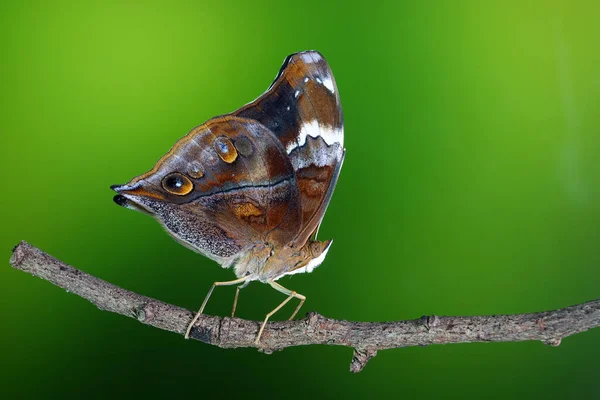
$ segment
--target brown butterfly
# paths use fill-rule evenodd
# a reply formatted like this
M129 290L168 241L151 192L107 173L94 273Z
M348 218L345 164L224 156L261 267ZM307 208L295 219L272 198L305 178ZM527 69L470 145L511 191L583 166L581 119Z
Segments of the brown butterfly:
M159 221L171 236L183 245L216 261L224 268L232 267L238 279L214 283L186 333L186 339L216 286L238 285L232 312L233 318L240 289L256 279L289 296L265 318L256 339L258 344L267 319L293 298L298 298L300 302L290 319L294 317L304 302L306 297L279 285L276 281L283 276L312 271L323 262L332 241L317 241L316 236L337 181L345 154L343 143L343 119L338 90L330 68L322 55L314 50L288 55L275 80L263 95L233 113L213 118L192 130L175 144L170 151L157 162L153 169L123 185L111 186L118 194L113 199L119 205L149 214Z

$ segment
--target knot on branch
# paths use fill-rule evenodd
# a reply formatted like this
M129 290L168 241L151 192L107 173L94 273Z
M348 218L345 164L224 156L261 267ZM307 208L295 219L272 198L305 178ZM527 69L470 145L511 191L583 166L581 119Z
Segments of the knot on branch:
M307 326L313 329L314 330L319 328L317 327L320 322L320 320L324 319L324 317L318 313L314 311L310 311L306 316Z
M553 347L558 347L561 343L561 338L555 338L551 339L543 340L542 343L544 343L546 345Z
M153 320L154 316L154 311L152 305L148 303L145 303L132 310L132 316L142 323L147 324Z
M433 329L438 325L440 320L437 316L432 314L432 315L428 316L424 315L419 320L428 332L429 331Z
M350 366L350 371L354 373L360 372L366 365L369 360L377 355L377 350L372 348L355 348L354 351L352 360Z
M19 268L25 256L26 255L24 250L30 245L24 241L21 241L20 243L12 248L12 255L9 262L14 268Z

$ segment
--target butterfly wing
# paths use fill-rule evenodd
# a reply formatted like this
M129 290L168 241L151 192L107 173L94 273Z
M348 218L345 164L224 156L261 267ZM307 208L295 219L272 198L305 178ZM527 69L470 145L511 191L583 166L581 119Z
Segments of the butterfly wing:
M294 246L303 246L311 235L317 231L333 193L342 164L345 152L343 145L343 115L338 90L331 69L321 54L315 51L307 51L288 56L274 82L265 93L253 102L236 111L233 115L258 121L270 130L279 139L294 169L300 193L301 213L301 226L290 243Z
M119 204L150 213L181 243L225 265L229 265L248 248L265 241L280 246L302 247L318 228L332 195L343 160L343 118L336 84L330 69L323 57L318 52L301 52L288 57L271 87L255 101L230 114L209 120L178 141L168 153L159 160L152 170L133 179L128 184L112 187L120 194L114 199ZM169 179L174 176L190 183L190 191L168 190Z
M298 186L292 165L281 143L270 131L257 121L227 115L209 120L178 141L169 152L158 161L152 170L135 178L125 185L113 187L124 199L122 205L148 212L156 218L177 241L225 265L229 265L247 248L266 241L284 245L294 238L300 228L301 214ZM183 184L173 188L168 187L172 176L185 182L189 181L190 191L181 191Z

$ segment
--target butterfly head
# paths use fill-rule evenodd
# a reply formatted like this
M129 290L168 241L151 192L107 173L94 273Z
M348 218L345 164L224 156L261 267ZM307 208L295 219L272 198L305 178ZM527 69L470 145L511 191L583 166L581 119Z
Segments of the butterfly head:
M175 153L165 155L150 171L134 178L125 184L110 186L117 193L113 199L116 204L131 209L153 216L172 236L188 245L195 247L178 233L194 218L189 211L190 206L197 198L199 194L199 180L203 175L200 169L191 165L187 160L189 156L184 149Z
M115 203L121 206L153 215L154 216L161 217L161 211L168 205L175 205L185 203L193 193L195 188L195 184L193 178L181 172L170 163L159 163L154 169L143 175L136 177L126 184L120 185L114 185L110 187L118 194L113 199Z
M178 141L168 153L160 159L150 171L134 178L126 184L110 186L117 194L114 198L114 202L121 206L151 215L164 227L171 236L184 245L220 262L236 253L245 245L236 240L240 235L246 237L244 230L227 218L233 216L253 218L262 211L248 201L239 204L238 198L231 200L226 189L246 185L259 174L249 177L245 170L240 170L240 165L244 167L254 164L263 159L254 151L257 145L244 129L238 129L233 120L214 119L193 130L186 136Z

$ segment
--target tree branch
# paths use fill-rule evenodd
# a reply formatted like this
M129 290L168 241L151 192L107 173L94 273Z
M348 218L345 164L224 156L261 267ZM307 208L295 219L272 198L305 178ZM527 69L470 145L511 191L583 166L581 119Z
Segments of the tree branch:
M259 345L261 351L268 353L288 347L315 344L323 344L345 346L355 348L350 370L358 373L379 350L421 345L478 342L508 342L538 340L552 346L558 346L562 338L600 326L600 299L558 310L526 314L465 317L454 317L424 316L419 319L393 322L354 322L330 319L313 312L309 313L305 319L267 323ZM189 310L125 290L70 266L23 241L14 248L10 262L13 267L30 273L50 282L95 304L98 308L138 319L142 323L183 335L194 314ZM253 343L262 322L234 318L203 315L198 321L191 333L191 338L224 348L258 347Z

